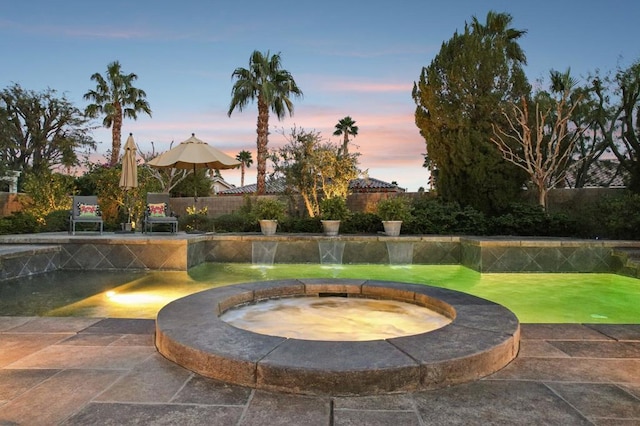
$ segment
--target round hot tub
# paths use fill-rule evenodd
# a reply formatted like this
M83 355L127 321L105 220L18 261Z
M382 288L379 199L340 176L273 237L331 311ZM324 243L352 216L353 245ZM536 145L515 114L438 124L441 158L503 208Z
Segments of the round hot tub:
M201 375L226 382L265 390L318 395L365 395L430 389L478 379L499 370L516 357L518 351L520 329L516 316L503 306L465 293L423 285L381 281L326 279L308 279L259 282L240 284L203 291L171 302L158 313L156 324L156 344L158 351L168 359ZM316 298L328 296L400 302L428 309L447 318L448 324L429 331L371 340L323 340L321 334L311 339L286 337L254 332L235 327L220 317L240 307L250 307L271 299Z

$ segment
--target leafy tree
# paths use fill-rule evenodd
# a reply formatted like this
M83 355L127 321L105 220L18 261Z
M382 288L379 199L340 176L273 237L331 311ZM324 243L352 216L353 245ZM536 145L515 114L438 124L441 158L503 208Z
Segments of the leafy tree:
M37 173L29 173L25 176L23 185L24 191L28 197L21 199L25 212L35 217L39 225L45 225L45 218L51 213L58 210L70 210L71 206L71 200L70 196L74 188L74 177L52 172L47 169L45 169Z
M185 197L202 196L207 197L211 195L212 190L211 185L211 181L207 175L207 169L197 169L194 174L192 170L189 170L184 179L180 180L171 190L170 192L173 197Z
M587 128L570 129L568 124L571 116L581 100L581 96L573 97L576 80L571 77L569 71L562 73L551 71L551 77L553 90L560 93L560 99L555 99L544 91L537 93L531 107L535 110L533 118L529 112L530 106L524 95L519 104L512 104L503 114L508 124L506 128L494 127L495 136L491 138L506 160L519 167L527 173L538 194L538 204L546 211L548 191L564 180L569 160L573 154L576 141Z
M500 112L507 102L516 100L531 93L522 66L527 60L516 41L527 32L510 28L512 16L502 13L489 12L483 25L474 16L471 25L466 24L463 33L455 32L450 40L443 43L439 52L428 67L423 68L419 80L414 86L412 96L417 106L415 116L416 124L425 140L428 155L438 172L435 189L445 200L456 201L484 211L497 211L519 193L526 177L517 167L505 161L491 141L493 123L502 126L504 120Z
M341 153L348 156L348 150L349 136L357 136L358 132L358 126L355 125L356 122L349 116L346 116L338 122L335 126L334 136L344 135L343 142Z
M232 79L236 80L232 89L232 97L228 113L229 117L235 109L241 111L251 102L257 99L258 107L257 134L257 195L264 195L266 188L265 182L266 174L266 161L268 156L269 110L275 113L278 119L282 119L287 111L292 115L294 107L290 96L302 97L302 93L290 72L281 68L281 62L280 53L271 55L268 51L264 54L255 50L250 57L249 68L236 68L232 74Z
M40 93L23 89L20 85L14 84L0 92L0 155L3 167L7 169L27 171L31 169L36 173L44 173L52 167L60 165L69 167L78 164L77 151L87 148L95 149L95 142L88 136L90 131L87 120L79 109L75 107L64 96L58 97L55 90L49 89Z
M235 156L236 160L240 161L241 165L241 187L244 187L245 169L250 167L253 163L252 155L250 151L242 150Z
M358 154L342 155L338 147L322 139L321 134L314 131L310 132L300 128L293 128L287 137L288 143L271 154L271 159L274 165L274 176L284 178L288 187L294 189L300 193L310 217L317 217L320 212L319 205L321 198L346 198L349 190L349 182L358 176L357 160Z
M576 105L569 119L568 126L573 129L586 129L588 130L578 133L573 154L568 160L567 174L564 182L568 187L581 188L591 182L594 175L600 175L604 172L607 175L611 176L611 180L615 179L618 174L615 166L612 161L600 159L606 152L610 152L607 142L596 125L599 115L599 102L590 84L575 88L573 97L580 97L581 101ZM592 77L587 79L591 83Z
M124 118L137 119L138 113L145 113L151 117L152 113L144 91L133 86L133 82L139 77L133 73L123 74L119 61L115 61L107 65L107 71L104 77L99 73L95 73L91 76L91 80L97 82L96 89L88 91L83 99L95 102L88 105L85 110L85 114L90 117L104 116L103 126L112 130L112 146L109 164L113 166L118 162L121 145L121 131Z
M151 174L148 167L139 167L138 174L138 187L126 191L127 200L125 200L125 192L119 185L121 173L121 163L111 167L107 164L87 163L87 170L84 175L76 179L76 187L79 195L97 195L98 197L103 218L107 226L116 227L118 223L128 221L126 206L130 206L132 222L140 222L143 216L146 205L146 192L160 192L161 188L158 182Z
M630 177L628 188L635 193L640 193L640 61L637 61L625 70L618 70L613 81L596 77L593 82L593 90L598 100L598 106L594 126L601 136L607 143L608 147L615 156L623 169L627 171Z

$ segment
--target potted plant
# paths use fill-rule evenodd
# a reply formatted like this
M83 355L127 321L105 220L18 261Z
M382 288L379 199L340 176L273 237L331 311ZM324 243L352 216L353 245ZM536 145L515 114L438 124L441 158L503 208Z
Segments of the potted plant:
M251 210L252 214L260 224L261 232L265 235L273 235L276 231L278 222L284 219L285 215L286 205L278 200L269 198L263 198L254 203Z
M411 200L405 196L395 196L380 201L377 206L377 214L382 221L386 236L399 236L401 227L403 221L410 219L412 212Z
M325 235L332 236L338 235L340 223L342 220L346 220L352 215L346 204L345 198L341 197L333 197L321 200L319 204L321 221Z

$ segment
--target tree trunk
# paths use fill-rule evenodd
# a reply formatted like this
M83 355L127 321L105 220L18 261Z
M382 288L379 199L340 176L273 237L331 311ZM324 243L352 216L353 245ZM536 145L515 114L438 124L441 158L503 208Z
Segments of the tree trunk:
M241 162L241 187L244 187L245 169L245 163L243 162Z
M256 195L264 195L266 191L266 183L265 179L266 175L266 162L268 154L268 124L269 112L267 103L259 95L258 102L258 111L257 134L257 188Z
M118 163L121 145L122 114L122 106L118 103L114 103L115 110L114 117L112 125L112 150L109 165L113 166Z
M342 153L345 158L348 154L348 141L349 143L348 135L349 135L347 131L345 129L344 136Z
M539 181L541 182L534 182L535 185L537 190L538 200L539 205L543 208L544 211L548 210L547 209L547 198L549 189L547 187L544 183L544 181Z

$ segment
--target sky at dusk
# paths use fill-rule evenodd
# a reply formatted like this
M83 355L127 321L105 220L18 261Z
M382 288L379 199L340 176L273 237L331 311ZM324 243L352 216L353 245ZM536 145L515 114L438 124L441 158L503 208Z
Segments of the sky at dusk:
M191 133L233 156L242 150L251 151L255 161L257 105L252 105L227 117L233 81L230 76L236 67L248 67L251 51L281 53L282 67L291 72L305 96L295 102L294 116L279 121L271 114L269 147L273 149L286 143L281 131L288 133L293 126L318 131L326 138L340 144L341 139L332 135L336 122L350 115L360 129L351 149L361 152L360 167L371 176L388 182L395 181L410 192L428 186L426 169L422 168L425 143L414 123L415 105L410 94L423 66L428 66L443 44L476 15L483 24L488 10L512 14L512 27L528 31L519 41L529 60L525 70L531 83L548 76L549 69L564 71L570 66L572 75L583 79L595 70L614 71L618 65L626 67L640 58L640 1L610 0L606 3L571 0L518 2L473 0L440 2L419 0L299 1L143 1L31 0L4 2L0 9L0 88L16 83L28 90L54 89L83 110L87 103L82 96L96 85L89 78L95 72L105 75L108 63L118 60L124 72L139 75L134 85L145 91L154 116L141 115L137 121L124 119L122 145L130 132L142 151L162 151L190 137ZM102 128L93 133L101 154L111 147L110 130ZM221 171L225 180L240 185L239 171ZM245 183L255 183L255 162L247 172Z

